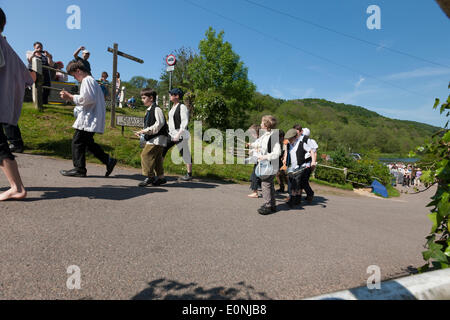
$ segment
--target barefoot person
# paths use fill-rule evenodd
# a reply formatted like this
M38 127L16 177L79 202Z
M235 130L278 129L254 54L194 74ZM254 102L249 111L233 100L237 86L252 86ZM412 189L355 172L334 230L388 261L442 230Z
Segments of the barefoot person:
M117 160L107 155L99 145L94 142L94 134L97 133L103 134L105 125L105 104L104 95L99 84L95 80L88 72L84 64L80 61L68 63L67 72L81 83L80 91L80 95L73 95L65 91L61 91L60 95L62 100L71 101L76 104L75 112L77 118L73 126L75 130L72 142L72 156L74 168L70 170L63 170L59 172L64 176L77 177L86 177L86 161L85 156L86 152L86 148L107 167L105 176L108 177L112 172L117 162Z
M2 34L6 21L6 15L0 7L0 124L7 124L16 126L20 115L24 97L25 87L33 84L33 79L29 71L18 56L10 46ZM9 148L6 136L3 131L3 125L0 125L0 167L5 174L10 185L10 189L0 194L0 201L9 200L19 200L25 198L27 194L20 176L17 163Z

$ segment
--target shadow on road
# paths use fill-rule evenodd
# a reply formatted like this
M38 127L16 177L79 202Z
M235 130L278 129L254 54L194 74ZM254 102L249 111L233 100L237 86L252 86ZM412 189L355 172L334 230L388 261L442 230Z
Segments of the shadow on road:
M43 200L68 199L67 198L79 197L91 199L116 200L126 200L131 199L145 195L154 193L167 192L167 190L156 188L143 188L124 186L103 186L99 187L81 187L79 188L75 187L71 188L63 187L33 187L27 188L27 192L43 192L42 196L38 198L27 198L21 201L28 202Z
M213 183L201 181L196 180L187 182L179 181L178 177L165 176L168 183L160 187L167 188L172 188L176 187L178 188L201 189L212 189L216 187L222 183L216 182ZM133 175L117 175L110 178L123 179L134 180L140 182L144 180L144 176L137 174ZM89 176L92 178L101 178L103 177L97 176ZM148 188L152 188L151 186Z
M205 288L200 286L196 283L182 283L175 281L162 278L161 279L155 280L149 283L149 287L145 289L132 298L132 300L272 300L263 292L257 292L253 287L248 285L244 282L240 282L229 288L223 287Z
M285 200L286 196L282 196L278 195L276 196L277 204L277 212L268 215L274 215L281 212L290 212L301 211L305 210L304 207L317 206L322 206L320 207L325 208L327 207L326 202L327 204L328 199L320 196L315 196L313 202L309 203L302 199L302 203L300 205L293 207L295 208L290 208Z

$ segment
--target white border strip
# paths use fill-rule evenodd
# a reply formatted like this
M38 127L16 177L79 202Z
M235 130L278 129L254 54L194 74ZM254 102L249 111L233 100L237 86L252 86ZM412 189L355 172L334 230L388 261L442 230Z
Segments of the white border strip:
M450 300L450 269L444 269L442 270L434 271L381 283L381 289L374 289L370 290L366 287L361 287L318 296L306 299L304 300Z

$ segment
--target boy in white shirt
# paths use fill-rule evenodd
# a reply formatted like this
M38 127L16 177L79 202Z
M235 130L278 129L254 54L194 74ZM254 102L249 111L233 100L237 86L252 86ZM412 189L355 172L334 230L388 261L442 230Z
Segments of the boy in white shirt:
M72 142L72 156L74 168L70 170L61 170L60 172L63 176L78 177L86 177L86 159L85 161L86 148L105 165L107 170L105 176L108 177L112 172L117 162L117 160L107 155L99 145L94 142L94 134L97 133L103 134L105 126L105 112L106 114L104 95L100 86L89 73L82 61L70 62L67 68L67 72L81 83L80 91L80 95L73 95L63 90L60 95L63 100L73 101L76 105L74 112L76 120L73 126L75 130Z
M180 178L185 181L189 181L192 180L192 160L189 148L189 137L190 137L188 128L189 118L189 111L185 105L180 102L184 95L182 90L178 88L174 88L169 93L171 102L174 104L169 113L168 125L169 129L169 139L163 153L164 158L169 150L175 145L178 147L180 155L185 163L187 169L187 173L184 177Z

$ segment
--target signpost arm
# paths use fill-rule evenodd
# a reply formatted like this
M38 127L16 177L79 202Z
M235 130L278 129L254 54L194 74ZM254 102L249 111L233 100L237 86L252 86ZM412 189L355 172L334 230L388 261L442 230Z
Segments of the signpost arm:
M117 70L118 50L118 44L116 43L114 44L113 55L113 76L112 80L111 101L111 127L115 129L115 117L116 97L116 90L117 74Z

